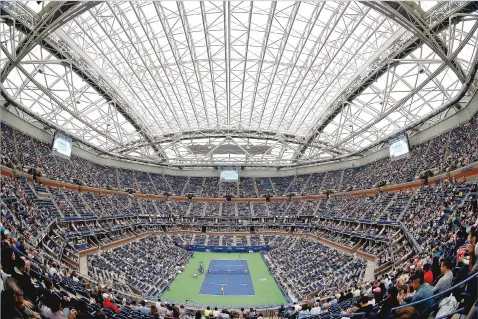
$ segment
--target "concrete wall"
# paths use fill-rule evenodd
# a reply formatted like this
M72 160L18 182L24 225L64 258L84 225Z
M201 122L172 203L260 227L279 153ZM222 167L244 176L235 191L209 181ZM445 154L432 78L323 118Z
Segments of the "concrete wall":
M200 177L205 176L209 177L214 176L218 177L221 172L210 169L186 169L182 170L166 168L145 164L105 158L94 154L74 146L72 150L73 154L98 164L121 168L143 171L154 173L184 176L195 176ZM315 166L280 170L246 170L239 173L241 177L272 177L296 175L335 170L364 165L382 158L389 156L388 149L385 148L374 153L355 160L346 160L335 163L324 164ZM478 91L469 101L465 107L454 115L435 125L411 137L410 142L411 145L417 145L470 120L478 109ZM51 143L53 137L46 132L27 122L5 109L0 107L0 119L18 130L28 134L47 143Z

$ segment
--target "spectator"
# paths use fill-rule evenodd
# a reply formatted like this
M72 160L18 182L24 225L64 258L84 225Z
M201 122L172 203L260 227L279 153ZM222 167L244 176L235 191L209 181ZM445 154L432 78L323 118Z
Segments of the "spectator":
M150 313L150 308L146 307L146 301L144 300L143 299L140 303L139 311L145 315L149 315Z
M310 311L310 314L313 315L319 315L321 312L322 311L320 306L318 302L316 302L315 301L314 306Z
M88 309L87 305L84 301L80 301L76 304L75 308L77 312L76 317L75 319L92 319L92 316L88 313Z
M390 279L388 274L385 275L384 284L386 289L388 290L392 284L391 280Z
M433 274L433 279L436 280L440 275L441 271L440 269L439 256L434 256L433 259L432 263L431 270Z
M2 239L1 256L1 261L2 269L7 273L12 275L15 265L16 256L9 244L6 244ZM4 233L2 233L2 238L4 235Z
M354 313L366 313L367 315L371 312L373 311L373 307L369 302L369 298L366 296L362 296L359 300L358 305L358 309L355 310Z
M171 309L173 313L173 318L178 319L180 316L180 312L178 307L174 304L172 304L171 307Z
M426 264L423 266L424 276L424 282L429 284L432 285L433 283L433 273L431 270L431 266L430 264Z
M152 304L150 307L150 313L154 318L158 318L159 319L159 315L158 310L156 306L156 304Z
M67 318L64 314L63 311L62 302L60 298L55 298L52 303L51 306L51 314L48 319L64 319L69 318L67 319L72 319L76 318L77 313L74 309L70 311L70 312Z
M16 279L19 284L20 289L22 290L24 295L28 300L32 301L36 300L37 296L37 292L35 286L33 285L31 277L25 272L26 264L22 258L18 258L16 261L16 266L13 272L12 276Z
M477 231L475 227L470 233L468 240L469 244L468 244L467 248L469 255L470 261L469 265L470 273L475 273L478 269L477 264L478 266L478 263L476 259L478 255L478 250Z
M161 300L159 297L158 299L155 303L156 306L158 310L159 310L159 309L161 306Z
M283 318L284 314L286 310L286 309L282 303L280 307L278 310L278 318Z
M97 311L94 316L93 319L107 319L106 314L102 311Z
M464 250L460 250L457 255L457 263L454 269L453 268L454 283L456 283L464 281L468 276L468 271L469 259L465 259L465 255L464 257L465 252Z
M54 289L54 286L52 282L49 278L44 279L44 284L45 288L41 287L37 289L37 294L42 305L42 314L49 313L51 312L51 308L54 301L59 298Z
M418 302L433 296L433 288L428 284L424 282L424 276L423 272L418 271L410 277L410 284L412 288L417 292L413 295L411 299L411 303ZM429 299L415 305L414 306L421 315L428 310L434 303L433 297ZM403 304L403 298L399 296L398 301Z
M382 306L377 316L377 319L388 319L389 316L392 308L398 307L400 304L397 299L398 295L398 290L397 288L392 286L387 291L387 298L382 305Z
M120 311L120 309L113 304L111 300L111 295L107 293L105 293L102 295L103 299L103 306L108 309L110 309L117 313L121 312ZM148 315L149 313L149 308L148 310Z
M407 307L405 307L398 309L395 313L394 319L417 319L421 318L419 313L417 309L411 306Z
M442 260L441 263L441 269L442 277L441 277L433 288L433 293L438 293L444 291L449 288L450 288L453 281L453 272L451 271L452 265L450 261L448 260Z
M76 272L74 271L72 271L69 276L73 281L78 282L79 282L79 280L77 276L76 277Z
M33 319L31 318L39 319L42 317L36 312L32 311L31 307L31 303L27 301L23 298L23 294L17 281L11 277L5 278L4 287L6 289L1 292L1 318L18 319Z
M158 309L158 313L161 318L164 318L165 317L167 312L167 308L165 306L164 302L160 302L160 307Z
M225 307L221 312L222 318L224 319L228 319L230 318L230 314L228 310Z
M50 266L48 273L49 271L50 276L54 277L54 276L58 275L58 272L55 266L55 264L52 264L51 267Z
M383 296L382 291L380 287L376 287L373 289L373 293L374 299L375 304L382 302L383 298Z
M254 308L250 308L249 310L249 314L248 317L252 318L256 318L257 316L256 310Z
M132 309L136 311L140 311L140 307L138 305L136 300L132 300L130 307Z
M205 311L204 313L205 317L206 317L208 318L210 313L212 313L211 308L210 310L210 306L207 306Z

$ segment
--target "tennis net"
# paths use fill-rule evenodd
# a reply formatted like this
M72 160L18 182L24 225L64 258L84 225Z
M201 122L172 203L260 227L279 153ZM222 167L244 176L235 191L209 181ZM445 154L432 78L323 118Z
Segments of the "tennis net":
M210 269L209 268L208 273L213 274L247 274L250 272L247 270L243 270L245 269L239 270L220 270Z

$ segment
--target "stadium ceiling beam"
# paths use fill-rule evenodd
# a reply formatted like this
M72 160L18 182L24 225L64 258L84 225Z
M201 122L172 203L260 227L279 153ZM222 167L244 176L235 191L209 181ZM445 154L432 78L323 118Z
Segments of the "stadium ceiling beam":
M218 113L217 96L215 82L214 64L213 62L211 48L211 41L209 35L209 25L207 20L207 16L204 1L200 1L200 5L204 35L205 40L206 44L206 50L208 59L209 73L211 84L214 105L216 117L216 126L219 126L219 120L217 115ZM200 61L197 58L193 61ZM252 9L251 12L252 15Z
M140 40L140 44L134 42L135 39L139 39L140 37L125 14L123 10L119 9L115 11L119 3L108 2L107 5L115 20L112 21L109 19L103 23L98 19L98 15L95 13L92 14L93 18L97 24L109 38L116 38L114 23L116 21L123 33L127 38L132 47L141 61L145 66L152 65L151 61L147 61L148 55L142 54L147 51L143 44ZM143 87L144 91L148 96L150 100L154 101L156 108L165 122L171 130L171 127L162 109L162 106L156 103L157 99L148 88L144 85L144 81L140 75L131 64L131 57L125 55L122 49L116 41L112 41L113 46L132 71L132 75L137 79L139 84ZM104 52L101 46L97 44L91 36L87 35L92 41L98 49L112 65L116 64L110 60ZM162 87L156 82L156 78L151 71L151 67L146 67L146 71L153 80L158 88ZM161 126L155 116L146 108L147 112L150 114L150 118L159 126ZM122 76L123 81L131 88L130 81ZM88 33L81 24L78 24L85 35ZM138 10L131 6L139 21ZM163 101L167 101L162 91L160 91ZM115 65L115 69L118 74L122 73ZM146 35L148 33L141 24ZM170 104L166 102L167 107L170 108ZM137 45L141 45L140 49Z
M273 84L278 72L281 61L285 51L286 45L292 31L293 26L297 16L301 2L298 1L293 4L293 9L290 14L285 27L285 31L279 43L278 53L276 57L276 61L272 73L272 78L267 79L267 87L264 100L262 104L259 121L259 123L262 123L263 118L269 97L272 90ZM275 103L273 113L274 115L278 106L278 103Z
M453 2L454 7L451 9L443 5L439 5L437 9L426 13L426 18L431 21L424 32L421 32L421 37L412 35L405 29L400 30L382 49L372 56L362 69L357 72L343 88L325 108L306 138L306 142L295 156L295 160L299 161L302 156L315 139L319 137L327 125L341 112L344 107L350 103L378 79L382 75L386 73L389 68L395 66L399 60L405 57L424 43L423 36L432 34L435 38L438 33L444 30L452 24L456 24L463 18L458 15L471 13L478 10L478 1L471 2ZM379 3L364 2L365 4L373 7ZM456 60L446 57L445 62L450 63ZM444 9L446 12L439 12Z
M83 118L76 112L70 109L62 103L62 101L51 92L48 88L44 86L40 83L24 68L22 64L17 64L15 67L32 83L56 105L64 111L68 112L71 115L78 121L87 126L89 125L88 121ZM113 143L117 145L122 145L121 143L107 133L100 130L92 126L93 131L107 139ZM6 49L4 44L0 44L1 51L10 59L14 59L11 55Z
M241 124L242 120L242 115L244 96L244 90L246 81L247 67L249 47L251 31L252 19L252 15L254 11L254 1L250 1L250 6L248 18L247 29L247 33L245 45L245 49L243 67L242 79L240 103L239 116L239 121Z
M383 14L412 33L419 38L426 44L454 71L461 83L465 82L466 75L460 64L454 59L449 59L449 50L446 44L439 35L441 29L434 29L426 22L421 13L414 7L419 5L413 2L411 6L409 2L397 2L393 1L379 2L366 1L364 4L371 7L377 11Z
M41 116L34 112L26 106L21 103L8 94L5 88L1 82L0 84L0 94L5 100L8 105L8 108L13 107L18 115L23 114L25 114L32 119L45 126L41 129L52 128L56 130L56 131L60 131L72 136L75 141L75 143L81 145L81 149L93 150L100 155L105 155L110 157L129 161L146 163L153 164L158 164L157 161L149 160L142 160L134 157L126 156L122 156L108 152L101 148L85 140L80 136L75 135L67 132L62 127L55 123ZM24 115L20 117L22 117L25 121L26 120ZM6 104L0 106L7 107ZM10 108L8 112L11 112Z
M443 62L434 72L429 75L429 77L416 87L406 96L397 102L394 106L390 108L379 117L371 121L366 125L359 130L339 141L338 141L336 145L342 145L348 141L360 135L368 130L383 119L390 115L393 112L401 107L414 95L422 89L447 67L447 63ZM451 57L455 58L471 38L476 30L478 30L478 21L477 21L466 36ZM478 51L476 51L472 61L473 68L476 68L476 64L478 63ZM415 122L421 122L424 120L419 120Z
M265 27L265 34L262 43L261 48L260 59L258 65L257 72L254 83L254 89L252 99L252 107L251 114L249 118L248 127L251 127L251 123L253 118L254 110L256 106L256 98L259 86L259 81L262 74L263 63L267 51L270 33L273 22L276 9L277 3L276 1L272 1L268 16L267 23Z
M136 116L130 103L124 95L110 80L88 55L79 48L69 36L57 28L55 32L49 32L36 40L41 46L60 60L68 61L73 71L93 88L115 107L120 114L125 118L146 141L151 142L153 137L149 132L146 125ZM15 28L26 35L34 33L35 25L31 22L38 20L37 15L25 5L19 2L7 2L3 1L0 5L1 14L11 17ZM161 162L166 159L166 153L153 143L149 143ZM8 74L2 72L1 79L5 78ZM96 130L90 123L86 123L92 130ZM67 22L66 17L61 21ZM91 9L92 5L85 9ZM7 23L9 19L5 19Z
M154 7L169 45L174 60L179 71L182 84L187 94L191 109L192 109L198 126L201 126L199 122L199 117L195 102L194 101L194 95L191 89L192 85L189 85L186 69L182 63L182 59L174 35L176 25L171 26L168 19L169 13L162 5L160 2L154 2ZM202 81L199 85L199 79L196 62L193 64L197 85L202 87ZM188 108L183 105L182 108L187 125L190 129L191 125L189 122L186 110ZM188 48L192 42L192 37L188 37ZM179 17L183 26L183 31L184 33L185 21ZM190 47L189 49L192 59L193 57L193 52ZM202 89L201 96L203 100L204 93Z
M223 4L224 28L224 40L225 48L224 52L225 56L226 82L226 95L227 117L227 125L229 128L231 121L231 57L230 59L231 53L231 1L224 1Z
M289 134L281 134L269 131L247 130L234 130L210 129L212 130L189 131L178 133L173 133L154 138L153 142L158 144L169 143L175 143L186 140L213 138L224 138L229 137L234 138L253 139L277 141L281 141L298 145L303 145L304 141L302 137ZM126 144L123 146L112 148L107 151L120 154L133 151L148 145L149 144L141 140L137 140ZM320 142L310 146L317 149L320 149L333 155L343 155L347 153L347 151L337 147L333 147L331 143L319 141Z
M47 36L66 23L100 3L99 1L86 2L72 1L57 2L53 1L47 4L37 15L31 14L32 19L30 20L31 26L27 28L21 21L21 16L29 10L27 7L22 7L15 3L11 8L15 8L18 12L18 20L16 17L12 20L15 28L19 29L25 36L22 40L16 47L12 53L12 60L9 60L1 71L0 81L3 83L8 75L13 69L34 47L38 43ZM13 17L9 11L4 9L4 5L3 1L0 5L0 15L9 15ZM4 21L7 23L10 21Z
M188 48L189 53L192 61L198 61L195 44L193 38L193 33L191 29L191 26L188 20L188 15L183 2L179 1L177 3L180 18L183 30L187 40ZM198 63L193 63L194 72L199 91L201 97L201 101L204 106L206 105L206 101L205 92L202 79L204 77L201 73ZM211 126L210 120L208 116L208 112L205 112L206 120L208 126ZM216 116L216 123L218 123L218 120ZM203 20L203 27L205 22ZM207 49L210 50L210 48Z

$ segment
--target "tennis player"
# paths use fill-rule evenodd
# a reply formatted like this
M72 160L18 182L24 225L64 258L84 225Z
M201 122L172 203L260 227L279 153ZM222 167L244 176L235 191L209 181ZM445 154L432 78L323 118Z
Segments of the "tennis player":
M221 286L221 292L223 296L224 294L224 288L225 287Z

